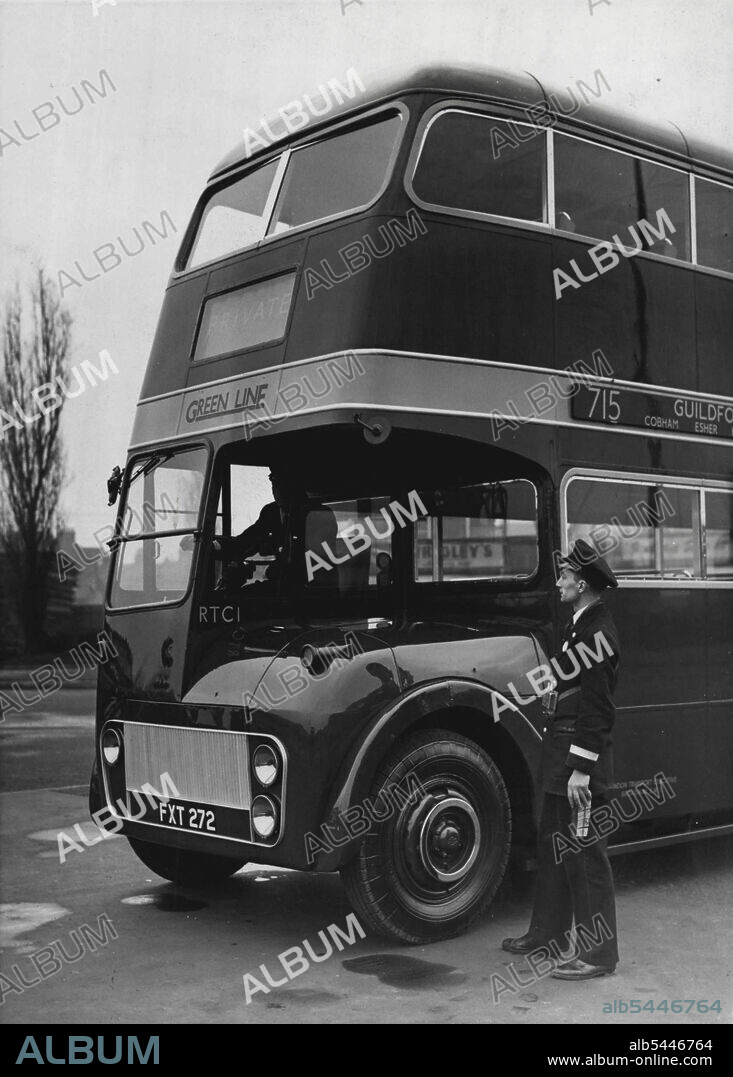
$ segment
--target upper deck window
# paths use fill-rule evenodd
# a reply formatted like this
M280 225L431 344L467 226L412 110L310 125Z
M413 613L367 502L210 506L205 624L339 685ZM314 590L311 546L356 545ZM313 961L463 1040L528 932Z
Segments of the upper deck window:
M267 234L278 234L296 227L367 205L376 197L384 182L401 121L400 115L391 115L378 121L311 144L295 150L289 160L282 186Z
M187 265L190 269L256 244L266 236L274 236L303 225L365 207L377 197L386 179L402 119L399 113L380 114L375 120L333 134L284 154L236 179L213 193L205 204Z
M541 131L522 124L511 124L480 114L451 110L440 114L428 127L412 183L415 194L425 203L460 210L539 222L544 220L545 135ZM527 140L518 142L517 131Z
M276 174L278 163L277 158L215 193L206 205L188 263L188 269L256 243L264 236L267 223L266 210L269 204L268 199Z
M554 140L555 198L555 225L563 231L611 241L616 237L627 248L641 245L642 250L678 259L689 259L689 210L688 177L686 173L572 137L556 134ZM674 233L649 245L641 234L636 244L628 229L644 219L655 227L659 210L664 210L674 226Z
M430 110L412 156L417 159L407 180L408 191L420 202L455 214L529 223L576 236L581 242L596 240L621 244L628 253L650 253L733 274L733 186L691 176L689 171L595 143L586 138L550 131L523 121L503 119L446 104L440 111ZM693 181L696 207L696 249L692 242L691 207Z
M701 265L733 273L733 189L720 183L703 180L695 177L695 185L697 248L697 262Z

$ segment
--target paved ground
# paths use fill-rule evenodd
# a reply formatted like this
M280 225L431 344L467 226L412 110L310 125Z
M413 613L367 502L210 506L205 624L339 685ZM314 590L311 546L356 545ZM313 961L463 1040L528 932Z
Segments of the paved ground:
M603 1005L618 1000L721 1000L721 1015L641 1013L638 1019L668 1025L667 1033L708 1020L729 1023L733 1014L730 907L733 889L733 839L706 841L613 860L617 880L621 964L616 975L576 986L545 978L492 1000L492 973L509 980L509 956L500 950L501 938L525 931L531 896L531 879L506 883L489 915L468 936L427 947L402 948L368 936L245 1005L243 975L265 964L273 979L283 979L278 954L308 939L317 954L324 951L318 933L332 923L343 927L349 910L337 876L309 876L276 868L246 868L218 890L180 889L153 877L120 837L102 841L59 862L56 833L80 823L88 835L96 833L87 817L86 784L91 765L94 691L66 690L0 725L0 894L6 907L0 931L0 971L18 981L18 970L31 985L5 994L0 1022L618 1023L629 1018L603 1012ZM78 957L38 984L28 954L61 939L69 957L80 952L71 933L87 923L102 942L87 936ZM118 937L105 936L97 918L106 913ZM520 959L515 966L523 982L531 980Z

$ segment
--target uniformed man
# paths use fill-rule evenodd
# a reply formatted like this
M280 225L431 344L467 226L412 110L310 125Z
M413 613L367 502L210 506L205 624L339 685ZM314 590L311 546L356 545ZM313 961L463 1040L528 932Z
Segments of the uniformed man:
M577 943L583 944L583 953L554 969L553 978L575 981L613 973L618 961L613 877L607 853L607 840L594 832L593 813L587 840L576 836L575 825L580 809L590 805L592 811L604 805L612 775L611 734L615 713L612 695L616 684L620 653L617 630L601 595L606 588L619 586L606 561L587 543L579 539L567 557L562 560L558 586L561 602L574 610L566 628L561 650L552 661L558 676L557 691L547 695L541 778L543 797L538 840L538 872L536 896L529 930L523 937L504 939L502 948L512 953L525 954L554 942L551 952L566 948L574 918Z
M214 539L214 548L226 563L224 585L230 587L250 580L255 568L242 563L255 554L273 559L265 574L264 584L282 583L293 578L294 547L300 539L292 528L303 525L305 532L305 548L320 552L321 544L326 540L334 551L341 552L337 545L338 525L336 517L331 509L314 503L309 504L306 512L307 495L301 482L283 471L272 471L269 476L274 500L263 507L256 521L235 537ZM338 586L338 573L323 573L325 580L318 579L319 584Z
M251 578L254 572L253 566L242 566L242 562L256 554L274 558L265 575L265 582L272 583L279 578L285 566L287 541L287 520L288 512L302 494L288 477L271 472L269 477L272 485L273 501L262 508L257 520L238 535L230 538L219 537L214 540L214 549L221 555L225 565L223 584L227 588L239 585Z

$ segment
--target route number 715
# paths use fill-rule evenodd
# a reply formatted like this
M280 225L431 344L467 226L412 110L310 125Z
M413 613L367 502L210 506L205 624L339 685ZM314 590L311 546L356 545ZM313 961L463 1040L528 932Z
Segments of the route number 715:
M589 418L592 418L597 405L601 400L600 417L604 420L614 423L618 422L621 413L620 404L616 398L619 396L619 390L609 390L603 388L590 390L594 393L594 399L589 414Z

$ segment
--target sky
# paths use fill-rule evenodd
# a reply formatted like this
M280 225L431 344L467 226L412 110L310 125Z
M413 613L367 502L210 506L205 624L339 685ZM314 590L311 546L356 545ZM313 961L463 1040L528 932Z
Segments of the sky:
M682 128L729 149L733 144L733 76L729 46L733 15L730 0L457 0L362 0L342 9L342 0L193 0L38 2L0 3L0 133L0 301L18 283L26 287L36 265L43 265L56 282L61 269L81 279L74 261L92 278L92 251L110 242L123 259L98 279L64 288L64 301L73 318L72 367L107 350L119 371L64 405L62 423L68 478L61 501L64 518L81 543L92 543L92 533L110 521L105 482L114 464L123 465L135 409L165 287L183 231L210 171L260 118L354 67L367 88L383 69L439 61L530 71L560 89L582 79L594 86L593 72L599 68L612 88L602 103L655 121L672 120ZM69 109L78 108L77 88L85 107L42 132L31 110L50 115L43 103L61 94ZM132 252L139 249L135 227L145 243L137 257L124 256L118 236ZM82 85L101 87L100 70L108 72L104 98ZM140 229L145 220L155 224L159 234ZM160 224L164 210L177 230ZM29 141L18 135L16 120Z

